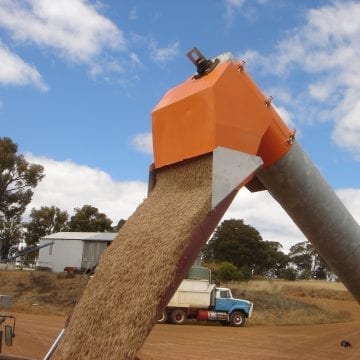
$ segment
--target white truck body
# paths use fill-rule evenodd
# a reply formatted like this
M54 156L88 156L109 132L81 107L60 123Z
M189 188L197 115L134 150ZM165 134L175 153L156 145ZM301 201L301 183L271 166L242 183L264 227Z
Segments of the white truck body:
M210 284L208 280L185 279L182 283L169 302L168 307L185 308L197 308L201 309L208 308L211 304L212 298L211 294L215 288L215 284Z
M184 323L188 319L195 319L199 321L219 321L223 324L227 324L233 326L244 326L246 320L252 316L253 303L247 300L233 298L230 288L215 287L217 286L211 283L211 274L208 268L194 267L189 271L188 278L184 279L164 310L159 314L158 323L164 323L169 322L179 325Z

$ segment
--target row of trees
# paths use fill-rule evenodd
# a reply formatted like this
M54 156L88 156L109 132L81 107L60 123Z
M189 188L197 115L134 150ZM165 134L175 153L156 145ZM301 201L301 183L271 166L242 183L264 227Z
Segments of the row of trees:
M30 215L30 222L23 224L25 242L29 245L33 245L37 243L41 237L53 233L62 231L77 232L117 232L125 222L125 220L121 219L116 226L112 226L112 220L108 218L106 214L100 212L97 208L90 205L84 205L83 207L74 209L74 215L70 217L67 211L63 211L54 206L50 207L42 207L39 209L32 209Z
M70 217L68 213L54 206L37 209L32 209L30 216L30 220L27 224L22 222L22 217L33 196L33 190L43 178L45 176L43 166L36 164L31 164L26 161L23 155L17 153L19 147L8 137L0 138L0 258L6 258L11 246L17 244L23 239L29 246L37 243L41 237L59 231L84 231L97 232L118 231L125 221L121 219L116 226L112 227L112 220L102 213L96 208L90 205L85 205L81 208L74 208L74 215Z
M324 260L317 253L310 243L306 241L297 244L291 247L288 255L282 252L282 246L279 242L269 241L264 241L258 231L253 227L244 223L243 220L230 219L222 222L204 249L202 255L202 259L206 265L212 269L214 274L220 280L247 280L254 277L277 277L291 280L297 278L310 279L308 278L326 279L331 273L331 272Z
M13 143L9 137L0 138L0 252L1 258L5 257L11 244L20 240L21 236L21 218L32 198L33 193L32 189L36 187L39 182L44 176L44 170L42 166L35 164L29 164L22 155L17 155L17 145Z

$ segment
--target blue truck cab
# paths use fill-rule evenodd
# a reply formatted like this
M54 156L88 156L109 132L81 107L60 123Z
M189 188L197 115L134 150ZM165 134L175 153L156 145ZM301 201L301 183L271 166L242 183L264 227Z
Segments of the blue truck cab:
M214 302L213 309L216 314L223 313L224 315L224 321L228 322L231 326L244 326L246 318L250 318L252 314L253 308L253 303L247 300L241 299L237 299L233 297L230 289L228 288L218 287L220 288L215 288L215 297Z

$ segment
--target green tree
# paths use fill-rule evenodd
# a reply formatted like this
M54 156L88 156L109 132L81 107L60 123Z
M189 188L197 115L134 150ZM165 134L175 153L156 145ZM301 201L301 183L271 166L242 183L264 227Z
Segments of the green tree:
M326 279L327 275L328 274L332 273L330 269L324 260L317 252L309 241L304 241L296 244L291 247L289 253L290 260L297 268L300 278L306 279L314 277L318 279Z
M37 164L31 164L26 161L23 156L17 153L18 149L17 145L9 138L6 137L0 138L0 245L1 257L6 257L10 246L18 241L19 232L13 230L19 226L22 215L31 201L33 193L33 189L37 186L39 181L44 177L42 166Z
M295 264L299 273L302 274L308 274L309 277L312 269L313 259L313 249L310 243L306 241L302 242L294 245L290 248L289 255L291 262Z
M213 236L209 241L203 252L203 259L208 262L221 262L226 261L234 264L244 277L248 278L254 275L263 275L271 270L275 272L287 266L287 256L280 251L281 245L276 242L264 241L258 231L254 227L244 224L243 220L230 219L222 222L217 228Z
M25 240L28 245L36 245L41 238L52 233L63 231L67 231L67 223L69 215L66 211L61 211L58 207L52 206L50 207L42 207L38 210L34 209L31 210L30 218L30 222L25 225L26 230L25 236Z
M81 208L74 208L75 214L71 218L68 224L68 231L81 232L109 232L113 231L112 225L112 220L107 217L104 213L100 213L98 209L90 205L85 205Z
M117 232L123 227L126 222L126 220L122 219L120 219L117 225L113 227L113 231L116 232Z
M293 268L289 267L284 269L279 273L279 277L283 279L291 281L295 281L297 276L297 271Z
M267 274L268 276L275 277L281 277L282 272L287 266L289 262L289 256L285 254L281 251L282 246L279 242L271 241L263 241L259 249L259 257L261 260L258 265L256 274L259 275Z
M1 256L3 258L7 258L9 251L11 246L19 243L22 237L23 232L21 222L19 217L14 217L0 222L0 245L3 244Z
M229 262L224 261L226 262L221 262L219 265L218 272L218 276L219 280L224 281L233 281L240 280L241 276L236 266Z
M229 219L231 220L224 220L216 229L213 236L209 241L204 251L204 259L207 261L212 261L219 262L226 261L230 262L239 268L245 265L251 269L255 266L254 261L259 245L262 240L260 233L256 229L249 225L244 224L243 220Z
M322 279L326 279L330 275L334 275L334 274L331 269L325 261L317 252L313 247L314 261L314 269L313 274L314 278L321 280Z

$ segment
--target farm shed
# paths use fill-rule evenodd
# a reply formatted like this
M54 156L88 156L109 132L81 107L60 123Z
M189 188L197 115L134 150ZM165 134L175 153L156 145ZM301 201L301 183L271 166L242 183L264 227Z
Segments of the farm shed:
M103 232L105 233L95 232L58 232L44 237L40 239L40 246L45 244L52 243L51 245L39 249L39 256L37 264L38 267L49 268L55 272L62 272L65 267L74 267L78 269L86 270L91 268L98 264L101 254L114 239L117 233Z

